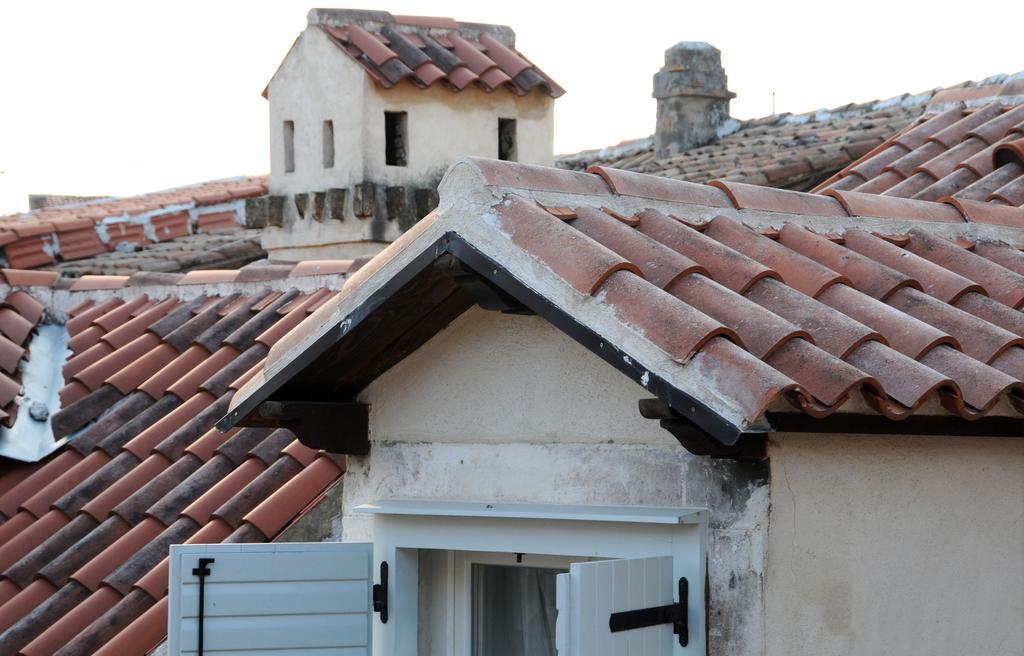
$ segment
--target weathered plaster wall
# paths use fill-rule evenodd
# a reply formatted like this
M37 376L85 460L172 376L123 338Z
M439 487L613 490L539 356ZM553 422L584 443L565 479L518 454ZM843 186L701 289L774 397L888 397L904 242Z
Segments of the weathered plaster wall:
M765 467L692 457L656 422L640 418L636 402L648 393L539 318L506 315L473 309L370 386L361 397L371 405L371 454L364 458L350 458L343 500L343 539L372 540L371 522L350 512L358 504L385 498L453 499L537 503L698 506L711 508L711 646L714 654L750 655L763 653L761 584L768 499Z
M268 86L270 123L271 169L269 180L269 194L284 195L336 187L347 187L361 180L363 171L363 97L370 84L364 69L341 52L319 28L310 28L301 33ZM333 168L324 169L322 158L322 133L324 120L334 121L335 163ZM287 119L295 122L295 172L285 173L284 141L282 125Z
M502 89L491 93L472 86L456 94L439 84L423 90L410 84L400 84L390 89L375 88L364 96L363 139L365 146L365 178L389 184L408 184L410 180L439 180L451 163L464 156L498 157L498 118L517 118L517 160L524 163L553 166L553 116L554 99L538 90L522 97ZM401 167L385 165L384 111L408 111L408 166Z
M789 436L776 439L770 447L772 490L766 588L767 655L772 656L824 656L856 654L1020 655L1024 638L1024 439Z
M271 152L270 194L283 197L281 216L263 229L262 245L278 261L325 258L351 258L376 253L436 206L436 187L449 165L462 156L498 157L498 118L517 119L517 160L533 164L553 165L553 99L539 90L521 97L503 89L490 94L472 86L457 94L439 84L424 90L405 82L387 90L373 83L363 68L338 49L318 27L312 26L301 34L269 85ZM407 111L407 166L385 165L385 111ZM323 121L333 120L335 161L333 168L323 167ZM282 125L285 120L294 121L294 172L285 172L285 142Z

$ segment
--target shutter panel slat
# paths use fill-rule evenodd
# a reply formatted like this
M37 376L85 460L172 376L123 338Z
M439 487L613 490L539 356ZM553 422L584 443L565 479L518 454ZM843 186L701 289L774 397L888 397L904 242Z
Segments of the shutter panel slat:
M168 642L170 656L187 656L198 651L200 579L191 572L201 558L214 558L204 582L203 634L205 654L220 656L243 654L313 656L332 654L369 656L371 637L372 544L341 543L172 545L171 552Z
M609 620L612 613L655 607L673 603L673 559L669 556L648 558L610 560L572 564L569 573L558 575L556 640L559 656L672 656L674 635L670 624L661 625L612 633L609 627Z

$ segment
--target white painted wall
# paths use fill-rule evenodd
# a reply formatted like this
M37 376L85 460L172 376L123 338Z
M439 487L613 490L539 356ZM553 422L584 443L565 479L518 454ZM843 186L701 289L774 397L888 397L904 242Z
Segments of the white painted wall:
M1024 439L790 436L776 440L771 446L772 492L766 589L767 654L774 656L835 656L852 654L1013 655L1024 653Z
M553 166L554 99L538 89L523 97L504 89L489 93L473 86L457 93L438 83L424 90L406 81L386 90L373 82L363 67L334 45L320 27L313 25L302 32L269 84L271 164L270 194L286 196L283 228L269 227L262 234L263 245L273 258L284 261L323 258L349 258L376 253L402 232L397 221L389 221L383 236L374 243L370 220L357 218L353 212L352 187L367 180L381 186L404 186L411 189L435 187L451 163L464 156L498 157L498 118L517 119L517 158L520 162ZM292 196L321 191L332 188L348 189L344 221L318 221L298 215ZM386 166L384 111L407 111L408 166ZM334 128L335 164L331 169L323 167L323 121L332 119ZM286 173L283 121L294 121L295 171Z
M538 90L522 97L503 89L489 93L473 86L456 93L438 83L424 90L409 83L401 83L389 89L373 86L373 92L364 95L365 178L392 185L431 180L436 184L452 162L464 156L498 157L498 118L517 118L517 160L524 163L553 166L553 98ZM408 167L385 166L384 111L408 111Z
M319 27L303 30L268 85L268 94L270 123L271 171L269 179L269 194L284 195L335 188L345 188L362 180L364 166L363 119L364 96L372 85L364 69L336 47ZM334 121L335 163L332 169L324 169L322 159L322 126L325 119ZM295 172L285 173L283 123L287 119L295 122Z

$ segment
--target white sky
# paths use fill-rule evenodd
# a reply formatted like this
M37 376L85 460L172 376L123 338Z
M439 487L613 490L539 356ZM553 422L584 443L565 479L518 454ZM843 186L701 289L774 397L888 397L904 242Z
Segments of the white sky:
M267 102L259 95L304 23L312 0L127 2L0 2L0 214L27 209L27 193L125 195L221 177L268 171ZM652 133L654 120L651 80L669 46L683 40L707 41L721 48L731 90L739 94L732 104L732 116L747 118L769 114L774 91L776 111L800 112L896 95L1024 69L1024 53L1019 40L999 28L999 17L1021 16L1019 0L960 3L905 1L660 2L633 0L619 4L554 0L492 3L466 0L358 0L354 6L410 14L451 16L460 20L509 24L517 31L517 47L569 91L556 104L555 150L559 153L604 146Z

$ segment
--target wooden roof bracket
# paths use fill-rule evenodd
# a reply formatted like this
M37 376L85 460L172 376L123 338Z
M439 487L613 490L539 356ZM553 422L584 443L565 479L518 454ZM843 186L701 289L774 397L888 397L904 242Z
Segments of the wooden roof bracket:
M742 433L735 443L730 445L724 444L689 419L678 413L662 400L657 398L640 399L638 405L641 416L648 419L658 419L661 427L672 434L686 450L694 455L748 461L761 461L767 457L766 453L767 433Z

